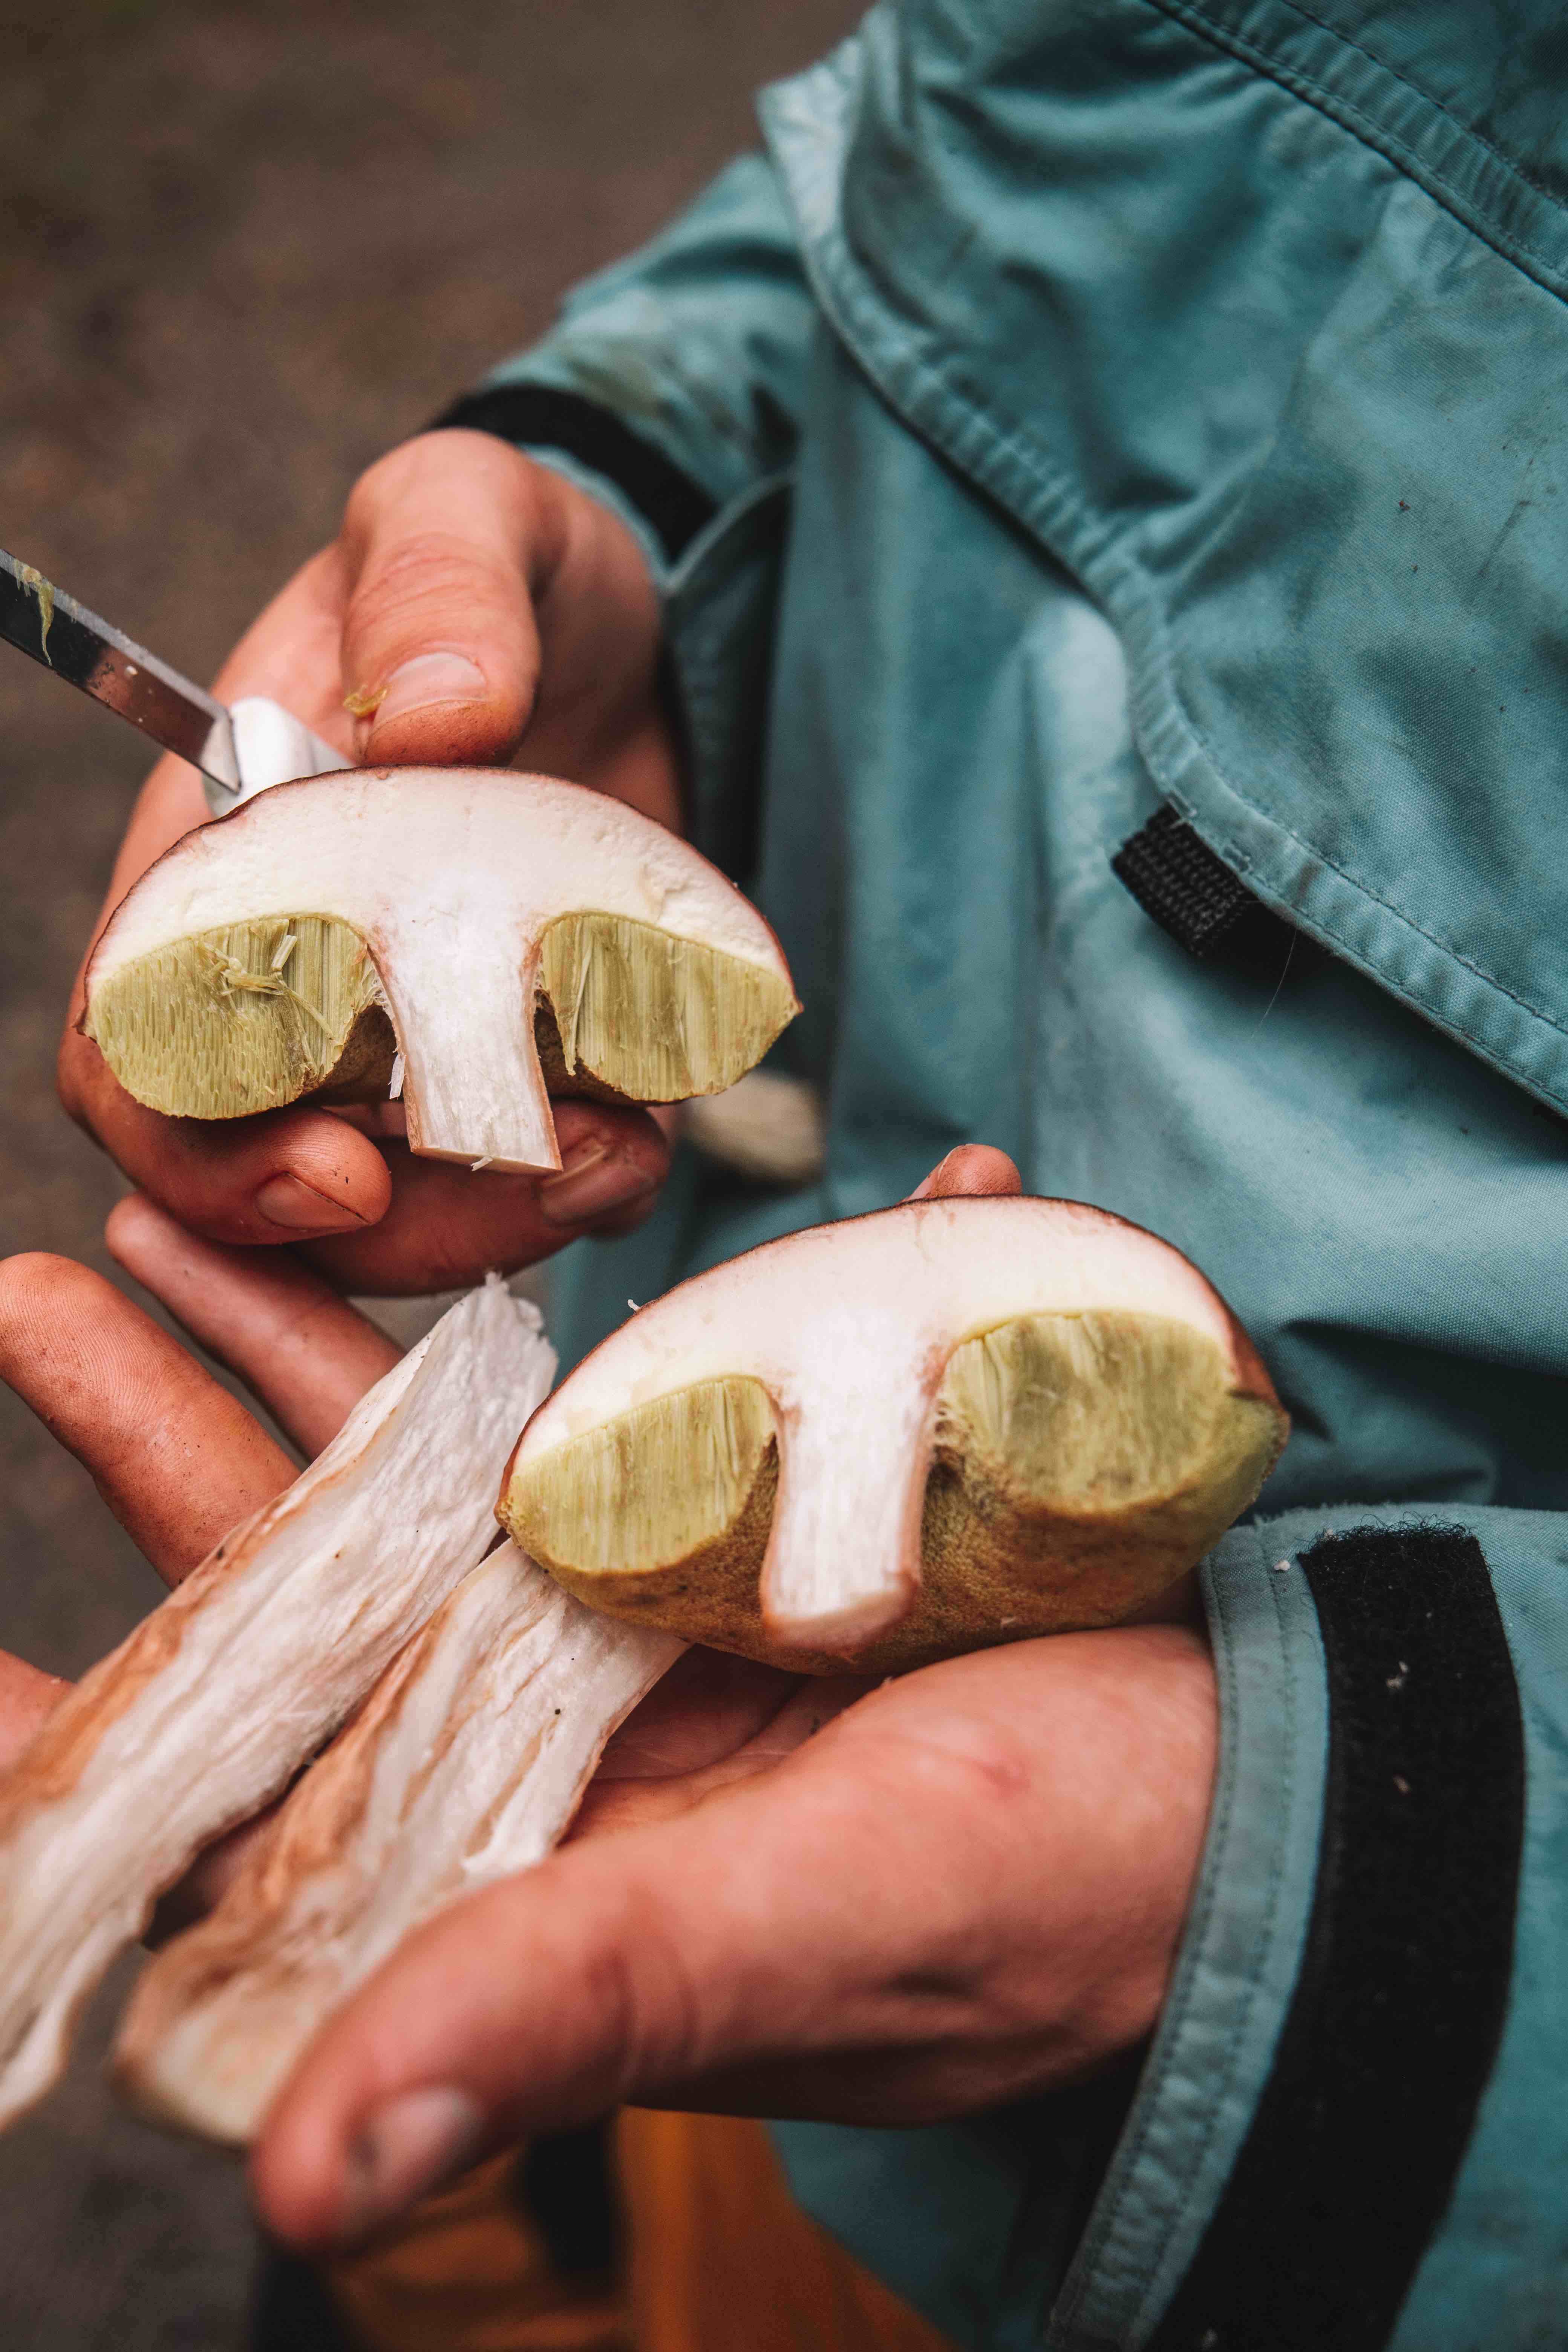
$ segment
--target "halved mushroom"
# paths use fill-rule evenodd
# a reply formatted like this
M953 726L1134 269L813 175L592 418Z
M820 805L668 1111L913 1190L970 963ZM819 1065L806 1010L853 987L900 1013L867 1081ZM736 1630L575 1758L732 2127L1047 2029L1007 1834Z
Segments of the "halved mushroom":
M383 1095L400 1082L414 1150L504 1168L552 1169L560 1165L546 1088L665 1103L723 1089L753 1066L797 1009L787 967L769 927L734 887L686 843L620 803L576 785L502 772L405 770L344 772L281 785L183 838L135 884L106 926L88 969L82 1029L135 1098L169 1116L231 1118L310 1097L338 1100Z
M65 1697L0 1785L0 2125L47 2091L63 2063L76 2011L111 1959L142 1930L156 1899L206 1843L266 1805L362 1700L394 1659L494 1541L494 1465L518 1422L547 1390L556 1362L533 1309L494 1283L467 1297L363 1399L336 1439L291 1487L232 1534L133 1633Z
M809 1670L890 1670L1034 1633L1110 1624L1149 1604L1194 1564L1254 1496L1282 1445L1289 1425L1247 1338L1207 1281L1174 1249L1119 1218L1075 1202L963 1196L918 1202L780 1238L692 1279L638 1312L581 1365L527 1425L509 1468L497 1514L520 1544L591 1607L745 1654Z
M384 1677L363 1710L291 1791L275 1822L207 1919L170 1944L142 1975L123 2021L114 2058L117 2084L149 2118L238 2144L252 2138L272 2097L319 2026L413 1927L466 1893L542 1860L566 1829L609 1736L681 1651L680 1640L650 1629L625 1627L583 1608L508 1543L469 1573Z

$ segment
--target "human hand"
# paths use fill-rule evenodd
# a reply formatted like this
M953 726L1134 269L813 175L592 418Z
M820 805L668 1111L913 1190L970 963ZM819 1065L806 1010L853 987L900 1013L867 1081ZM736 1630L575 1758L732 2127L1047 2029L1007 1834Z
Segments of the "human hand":
M286 2240L312 2250L359 2238L491 2148L627 2103L896 2125L953 2116L1040 2092L1111 2060L1146 2037L1159 2011L1201 1851L1216 1755L1214 1669L1194 1625L1146 1625L1033 1641L940 1664L874 1688L857 1679L812 1680L696 1650L680 1662L613 1742L565 1848L534 1870L468 1899L414 1935L315 2040L270 2114L252 2165L262 2216ZM1021 1189L1004 1155L969 1147L949 1156L920 1193Z
M345 753L374 764L521 764L601 789L673 826L679 820L676 758L654 688L660 622L656 590L635 537L606 508L488 435L449 430L415 439L373 466L351 495L340 537L301 568L235 649L216 680L219 695L270 694ZM562 1101L555 1113L563 1172L543 1180L415 1159L400 1139L400 1106L365 1117L300 1106L233 1123L168 1119L133 1101L76 1025L83 1000L79 975L58 1061L62 1102L140 1186L196 1234L228 1244L299 1244L342 1287L408 1293L464 1286L494 1265L510 1270L545 1256L584 1231L623 1231L650 1208L668 1158L660 1126L642 1110L581 1100ZM149 864L206 814L199 775L184 762L165 758L153 770L131 820L100 923Z
M253 2184L268 2226L305 2250L353 2242L490 2149L629 2104L904 2125L962 2115L1038 2093L1090 2071L1143 2040L1158 2015L1202 1847L1215 1749L1214 1678L1200 1636L1180 1627L1048 1637L930 1667L872 1692L795 1692L751 1740L686 1777L595 1785L578 1837L545 1864L448 1910L406 1943L313 2043L269 2116L253 2162ZM739 1676L721 1695L731 1722L767 1703Z

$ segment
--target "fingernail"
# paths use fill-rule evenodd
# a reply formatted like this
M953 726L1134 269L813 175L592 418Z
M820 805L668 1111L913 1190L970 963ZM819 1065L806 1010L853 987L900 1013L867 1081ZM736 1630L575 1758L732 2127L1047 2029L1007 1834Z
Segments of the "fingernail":
M908 1199L916 1202L939 1197L942 1193L944 1175L960 1147L954 1147L921 1182Z
M393 672L374 709L372 724L378 729L391 721L433 707L485 700L490 691L484 672L468 657L454 651L436 651L411 658Z
M395 2095L372 2109L349 2147L340 2239L345 2242L363 2238L422 2197L468 2168L483 2149L488 2131L485 2115L469 2093L449 2086L429 2086Z
M280 1173L266 1181L254 1194L254 1206L266 1221L291 1233L313 1232L318 1234L363 1228L367 1221L345 1202L331 1199L292 1173Z
M541 1180L536 1188L541 1213L550 1222L562 1225L578 1224L628 1204L652 1189L655 1181L644 1169L611 1154L605 1143L587 1139L566 1152L561 1171Z

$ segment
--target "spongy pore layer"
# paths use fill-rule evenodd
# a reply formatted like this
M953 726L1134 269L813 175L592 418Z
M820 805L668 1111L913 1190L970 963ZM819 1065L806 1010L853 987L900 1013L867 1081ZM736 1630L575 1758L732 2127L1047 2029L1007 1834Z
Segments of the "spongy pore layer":
M536 1036L547 1023L552 1042L542 1044L546 1077L563 1090L576 1087L644 1103L668 1103L719 1092L733 1084L759 1060L795 1011L793 992L778 972L695 940L681 938L630 918L584 911L561 917L543 934L539 965Z
M364 940L351 925L315 912L226 924L170 942L125 964L96 988L83 1025L116 1074L140 1101L166 1115L226 1119L282 1106L312 1093L342 1100L385 1097L396 1049L380 984Z
M173 941L121 967L97 987L83 1027L135 1098L167 1115L227 1119L284 1106L308 1096L338 1102L384 1099L395 1066L397 1042L368 943L347 922L310 912L234 923ZM535 1035L545 1078L554 1092L579 1091L619 1100L666 1103L721 1091L752 1067L794 1013L789 985L768 969L629 919L584 910L557 919L543 936L537 976Z

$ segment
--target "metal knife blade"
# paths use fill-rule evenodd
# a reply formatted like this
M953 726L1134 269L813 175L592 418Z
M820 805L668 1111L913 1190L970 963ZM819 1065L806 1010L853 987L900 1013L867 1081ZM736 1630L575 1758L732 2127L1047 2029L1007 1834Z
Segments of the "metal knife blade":
M238 796L241 779L227 709L16 558L0 549L0 635L147 733L161 746L185 758L232 796Z
M0 637L125 719L163 748L192 762L205 776L208 809L221 816L275 782L345 767L342 756L268 698L247 698L230 709L18 559L0 548Z

